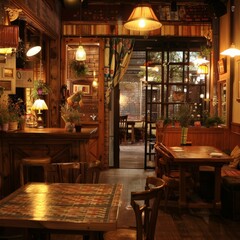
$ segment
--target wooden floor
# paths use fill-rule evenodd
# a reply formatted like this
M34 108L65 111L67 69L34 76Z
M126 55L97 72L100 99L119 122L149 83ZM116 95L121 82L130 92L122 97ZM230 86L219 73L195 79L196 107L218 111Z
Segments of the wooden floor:
M179 239L188 240L235 240L240 239L240 222L223 218L220 213L215 213L210 210L205 209L197 210L196 209L192 210L179 211L179 209L174 207L168 208L165 212L164 208L160 206L156 232L156 240L181 240ZM102 172L100 180L101 183L124 183L124 189L122 197L122 204L120 209L118 225L119 227L134 226L135 222L133 212L129 206L130 192L132 191L143 190L146 176L150 175L154 175L154 171L150 170L146 171L142 169L110 169ZM64 240L80 240L81 238L77 236L52 236L54 240L60 239Z

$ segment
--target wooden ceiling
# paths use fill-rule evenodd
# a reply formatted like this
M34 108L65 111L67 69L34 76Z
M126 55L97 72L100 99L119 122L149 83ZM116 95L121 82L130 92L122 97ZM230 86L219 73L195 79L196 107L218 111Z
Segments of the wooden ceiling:
M101 22L122 21L126 21L135 5L140 2L145 2L140 0L115 0L117 1L111 0L60 0L63 6L62 17L62 21L90 21ZM149 2L154 10L157 16L161 16L161 9L168 7L170 8L176 6L178 11L182 6L186 12L188 17L183 21L190 21L194 20L202 22L203 21L210 21L214 17L219 17L225 14L227 10L226 8L227 0L179 0L175 1L171 0L150 0Z

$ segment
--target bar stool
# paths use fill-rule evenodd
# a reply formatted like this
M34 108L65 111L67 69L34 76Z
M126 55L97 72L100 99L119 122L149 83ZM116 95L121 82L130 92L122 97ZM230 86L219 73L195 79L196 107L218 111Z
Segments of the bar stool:
M51 163L51 157L26 157L21 160L20 167L20 182L21 186L23 186L25 182L25 180L28 181L28 168L26 173L26 177L24 180L24 166L27 167L38 167L38 166L43 168L44 176L44 181L46 182L48 178L47 177L47 165Z

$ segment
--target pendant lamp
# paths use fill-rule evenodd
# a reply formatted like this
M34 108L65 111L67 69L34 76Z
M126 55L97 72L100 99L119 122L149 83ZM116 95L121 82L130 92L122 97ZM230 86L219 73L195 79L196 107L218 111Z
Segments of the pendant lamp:
M221 51L221 55L224 55L232 57L239 56L240 56L240 50L236 48L234 44L233 43L230 47L230 48L227 49L222 52Z
M80 40L79 45L76 52L75 59L78 61L85 61L86 59L86 52L83 47L81 43L81 25L80 27ZM80 3L80 22L81 20L82 4L83 0L81 0Z
M138 4L133 10L130 16L127 21L124 25L124 27L130 30L141 31L150 31L161 28L162 25L157 18L150 4L146 3L141 3L143 4Z
M77 50L76 53L76 60L79 61L85 61L86 59L86 53L82 45L81 44L80 42Z

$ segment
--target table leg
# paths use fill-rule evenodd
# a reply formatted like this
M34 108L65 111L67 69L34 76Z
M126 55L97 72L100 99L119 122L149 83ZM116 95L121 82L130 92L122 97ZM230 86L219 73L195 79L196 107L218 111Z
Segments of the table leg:
M215 166L215 181L214 198L214 207L217 209L221 208L221 166Z
M179 167L180 169L180 174L179 191L179 207L186 207L186 180L185 173L186 169L184 165L182 164L181 163Z

